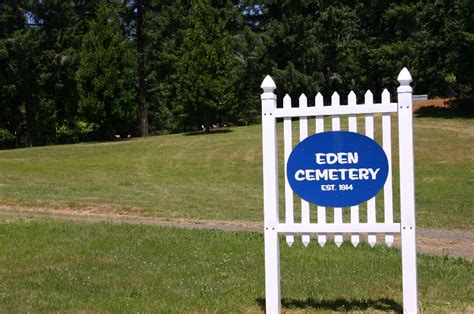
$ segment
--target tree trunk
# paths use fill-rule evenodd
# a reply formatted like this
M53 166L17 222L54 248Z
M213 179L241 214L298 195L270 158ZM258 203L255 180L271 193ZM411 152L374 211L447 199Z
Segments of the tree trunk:
M36 115L32 95L29 93L26 94L25 101L26 122L27 128L27 139L28 143L27 144L31 147L35 145L36 139Z
M211 131L211 125L210 118L206 117L204 123L205 130L204 128L205 133L209 134Z
M142 137L149 135L148 110L146 100L145 72L144 32L143 30L144 24L144 0L137 0L137 48L138 62L137 66L138 78L139 109L140 111L140 132Z
M105 112L105 136L106 140L110 140L114 139L113 125L112 118L112 106L110 101L106 101L105 104L104 108Z

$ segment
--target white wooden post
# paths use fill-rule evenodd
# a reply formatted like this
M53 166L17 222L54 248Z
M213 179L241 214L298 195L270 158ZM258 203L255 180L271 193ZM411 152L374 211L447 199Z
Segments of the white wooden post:
M412 111L412 88L410 85L412 78L408 70L404 67L397 78L400 84L397 90L398 94L398 113L399 135L399 151L400 173L400 204L401 226L402 256L403 305L404 313L418 313L417 296L416 236L415 227L415 206L414 183L414 165Z
M280 266L279 241L277 227L279 221L278 188L277 136L275 110L276 110L276 96L274 92L276 85L270 76L266 76L260 87L265 91L261 94L262 107L262 126L263 158L264 211L265 280L266 310L267 313L280 313Z

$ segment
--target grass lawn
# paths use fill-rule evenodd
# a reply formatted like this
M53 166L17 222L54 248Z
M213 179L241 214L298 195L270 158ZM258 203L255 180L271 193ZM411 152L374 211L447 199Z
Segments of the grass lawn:
M76 223L36 219L0 218L0 312L181 312L185 311L204 312L260 312L264 303L263 239L261 234L163 228L150 226ZM332 244L322 249L315 245L305 249L299 244L290 249L282 243L281 249L282 295L284 308L293 311L299 310L324 312L337 311L399 311L401 307L401 259L399 250L380 247L372 249L365 245L355 250L348 244L338 249ZM464 260L420 255L418 260L419 286L421 310L429 313L471 310L474 303L474 263Z
M171 135L117 142L55 146L5 151L0 151L0 204L57 208L87 209L105 213L117 212L156 217L262 221L262 191L261 126L233 128L228 132L222 132L209 135ZM463 119L415 118L417 223L421 226L454 229L474 230L473 168L474 127L471 120ZM398 146L397 137L393 138L393 147ZM395 155L393 169L397 169L397 160ZM397 191L397 179L393 188Z

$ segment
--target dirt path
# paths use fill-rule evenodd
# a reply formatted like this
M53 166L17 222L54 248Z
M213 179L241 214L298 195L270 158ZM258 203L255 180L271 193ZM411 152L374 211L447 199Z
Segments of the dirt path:
M23 218L46 218L69 221L81 221L94 223L101 222L151 225L190 229L211 229L227 231L240 231L261 232L263 229L263 222L239 221L201 220L183 219L170 219L152 218L118 214L102 213L97 213L90 210L74 210L69 208L57 209L52 209L36 207L35 208L15 206L0 205L0 217ZM427 254L454 257L461 257L470 260L474 260L474 232L449 230L434 229L417 227L417 245L418 251ZM395 241L395 246L400 246L400 240L398 236ZM378 239L380 244L383 238L379 235Z

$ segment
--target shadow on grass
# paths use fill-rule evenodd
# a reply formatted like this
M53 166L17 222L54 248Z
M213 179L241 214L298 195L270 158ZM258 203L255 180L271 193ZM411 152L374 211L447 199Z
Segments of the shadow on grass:
M216 130L212 130L208 133L201 131L190 132L188 133L184 133L184 136L200 136L218 134L222 134L234 132L230 129L218 129Z
M474 99L457 99L455 100L450 100L445 102L443 106L437 106L433 105L425 106L421 107L414 112L417 117L449 118L468 118L466 119L474 118Z
M307 298L306 300L287 298L282 298L281 303L283 309L292 310L325 310L341 312L356 311L365 311L371 309L375 310L399 313L403 313L403 306L391 299L384 298L376 300L351 300L340 298L332 300L318 300L311 298ZM259 297L256 301L259 306L265 311L265 299Z

